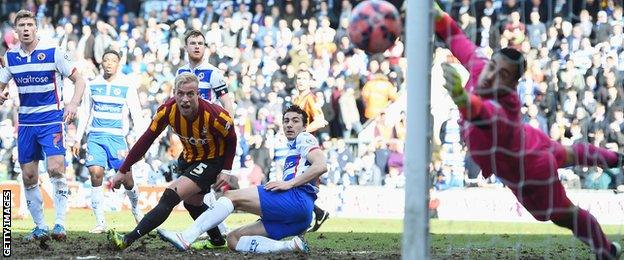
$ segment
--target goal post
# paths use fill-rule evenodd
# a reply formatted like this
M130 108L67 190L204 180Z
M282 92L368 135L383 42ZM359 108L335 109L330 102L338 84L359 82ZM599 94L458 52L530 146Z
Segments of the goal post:
M430 156L430 136L431 131L430 112L430 89L432 28L431 15L432 1L407 1L407 15L404 27L406 32L407 76L407 130L405 150L405 207L402 255L403 259L430 259L429 216L428 208L430 181L428 171Z

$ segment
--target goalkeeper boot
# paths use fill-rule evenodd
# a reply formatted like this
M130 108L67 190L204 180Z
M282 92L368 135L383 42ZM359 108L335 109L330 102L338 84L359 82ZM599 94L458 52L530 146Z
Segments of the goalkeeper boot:
M182 233L167 231L162 229L158 229L157 232L161 239L164 241L168 242L180 251L184 251L188 250L190 246L188 242L185 241L181 234Z
M123 250L129 246L130 245L126 243L124 239L124 236L114 230L110 229L107 234L107 238L110 242L115 250Z
M60 241L64 241L66 238L66 232L65 228L61 225L56 223L52 231L51 237L55 240Z
M25 236L24 236L23 240L28 242L36 240L41 240L45 241L49 239L47 227L46 228L42 228L36 227L31 231L31 233Z

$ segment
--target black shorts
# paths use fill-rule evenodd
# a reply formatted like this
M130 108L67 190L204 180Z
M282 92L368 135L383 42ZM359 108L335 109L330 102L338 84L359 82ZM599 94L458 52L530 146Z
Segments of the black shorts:
M206 194L210 192L210 188L216 181L217 175L222 171L224 164L224 160L221 158L215 158L217 159L202 160L204 161L187 162L181 159L178 162L178 172L180 176L184 176L190 179L198 185L201 189L200 194Z

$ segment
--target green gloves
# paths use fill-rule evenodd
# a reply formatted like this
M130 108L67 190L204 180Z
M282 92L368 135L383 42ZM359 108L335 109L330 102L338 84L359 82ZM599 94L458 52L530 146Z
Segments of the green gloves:
M448 91L452 98L455 104L461 107L466 107L468 100L468 96L466 92L462 86L461 78L459 74L455 68L451 65L447 63L442 63L441 65L443 70L443 74L445 81L444 88Z

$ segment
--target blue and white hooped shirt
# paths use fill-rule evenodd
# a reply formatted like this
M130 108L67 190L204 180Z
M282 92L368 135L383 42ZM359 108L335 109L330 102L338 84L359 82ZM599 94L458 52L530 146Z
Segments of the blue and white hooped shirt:
M224 76L221 70L209 63L208 59L204 59L201 64L198 64L196 68L192 69L188 63L179 68L176 73L176 76L180 74L185 72L189 72L194 74L198 77L199 81L199 91L200 97L204 99L212 102L216 102L216 99L225 94L228 93L228 89L224 79Z
M80 110L78 127L76 137L78 142L85 131L89 133L93 133L125 137L129 131L129 125L128 114L132 117L134 124L134 128L144 130L147 128L148 120L141 115L142 110L138 96L137 87L131 78L118 72L110 82L104 79L101 74L87 84Z
M26 53L19 47L10 50L6 52L4 57L5 63L5 67L0 70L0 82L6 84L12 79L15 81L19 95L20 106L18 110L19 116L19 125L24 126L37 126L48 125L62 122L64 107L62 91L64 77L69 77L76 69L70 60L68 55L64 53L56 46L50 43L45 43L40 40L35 48L30 54Z
M312 164L306 159L309 152L319 148L317 139L309 133L305 132L301 132L294 140L288 142L289 149L285 160L283 172L283 181L288 181L294 178L298 175L305 174L306 169ZM319 190L316 184L316 180L313 180L301 186L306 192L316 194Z

